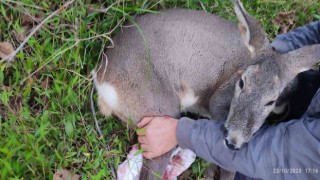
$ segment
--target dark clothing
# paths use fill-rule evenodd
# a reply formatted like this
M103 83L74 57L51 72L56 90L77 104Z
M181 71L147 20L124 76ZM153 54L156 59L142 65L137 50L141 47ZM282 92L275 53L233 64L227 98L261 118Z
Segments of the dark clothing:
M238 171L245 175L257 178L268 179L320 179L320 89L313 99L305 115L300 119L294 120L274 126L265 126L260 129L249 143L243 146L240 150L236 151L229 150L224 143L223 130L224 126L222 122L203 120L194 121L188 118L181 118L178 124L177 131L177 139L180 147L190 149L196 153L196 155L206 160L206 161L215 163L225 169Z
M311 70L298 74L295 80L296 87L292 89L290 95L286 96L286 101L287 99L288 103L283 113L279 114L279 115L272 113L268 116L265 123L274 125L278 123L283 122L289 121L293 119L299 119L306 111L311 102L312 99L315 94L320 87L320 72L316 70Z
M276 126L265 125L256 133L250 142L237 151L230 150L225 146L223 134L224 126L223 122L204 120L194 121L185 117L180 119L177 128L177 135L178 145L183 148L191 149L198 156L209 162L212 162L226 169L236 171L251 177L274 180L279 179L320 179L320 88L313 98L305 113L298 119L293 119L287 122L281 123ZM272 44L276 50L283 53L302 47L306 45L320 43L320 20L297 29L291 32L278 36ZM312 80L319 84L312 83L313 88L319 88L320 83L317 75L316 79ZM308 74L306 80L306 94L308 90ZM303 97L304 90L299 93ZM311 92L304 96L310 95Z
M276 38L272 43L271 45L275 48L276 51L280 53L284 53L303 47L308 45L319 44L320 42L320 21L317 21L298 28L290 32L279 35Z

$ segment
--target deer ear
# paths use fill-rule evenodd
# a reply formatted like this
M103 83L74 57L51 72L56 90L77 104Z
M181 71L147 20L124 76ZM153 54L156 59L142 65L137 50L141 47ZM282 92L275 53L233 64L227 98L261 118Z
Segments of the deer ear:
M252 56L255 56L257 52L269 46L270 45L266 35L263 29L259 23L246 12L240 0L235 0L234 3L234 7L236 15L239 21L238 26L240 33L244 43L250 52Z
M286 80L287 79L292 80L296 75L302 72L312 69L316 64L320 62L320 44L316 44L318 45L306 46L304 47L290 52L282 55L280 56L279 65L281 69L282 74L284 75Z

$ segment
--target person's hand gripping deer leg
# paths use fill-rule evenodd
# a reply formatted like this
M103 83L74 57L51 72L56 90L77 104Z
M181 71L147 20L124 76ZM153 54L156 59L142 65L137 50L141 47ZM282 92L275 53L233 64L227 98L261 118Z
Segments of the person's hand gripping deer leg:
M151 159L163 155L177 146L176 131L178 120L173 118L169 116L164 116L162 117L146 117L141 120L141 122L136 125L140 128L137 132L138 136L138 140L141 145L141 148L144 149L143 156L148 159ZM179 147L173 151L168 165L165 173L163 179L174 179L178 176L190 166L194 162L196 157L195 153L188 149L183 149Z
M144 149L143 156L148 159L151 159L160 156L173 149L177 144L176 133L176 129L178 121L177 119L172 118L168 116L161 117L145 117L136 125L139 129L137 132L138 136L138 140L141 145L141 148Z
M138 136L138 140L142 149L144 149L143 156L146 158L151 159L160 156L165 153L171 150L177 146L176 133L177 120L168 116L164 116L162 117L147 117L143 118L139 124L137 125L139 129L137 131ZM163 177L164 180L171 180L175 179L184 171L194 162L196 157L195 153L188 149L183 149L179 147L172 152L171 157ZM118 180L137 180L139 179L142 166L142 154L135 155L139 150L136 145L135 145L128 155L128 160L119 165L117 173L118 177ZM128 163L130 159L131 163Z

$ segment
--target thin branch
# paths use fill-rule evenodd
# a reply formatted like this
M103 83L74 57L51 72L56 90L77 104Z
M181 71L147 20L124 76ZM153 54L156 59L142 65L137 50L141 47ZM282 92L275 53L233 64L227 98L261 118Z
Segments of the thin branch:
M29 7L41 10L47 10L43 8L38 6L27 4L23 3L19 1L5 0L1 0L0 2L4 3L4 4L8 5L7 2L10 3L17 4L23 6Z
M75 0L71 0L66 3L58 9L52 13L39 24L33 30L25 39L14 52L9 55L0 61L0 63L4 61L7 61L7 63L10 63L16 55L23 47L27 42L42 26L50 19L54 16L61 12L62 10L67 8L70 4L74 3Z
M93 79L90 79L84 76L79 73L75 72L75 71L64 68L60 68L63 70L66 70L67 71L75 74L83 78L88 81L91 81Z
M93 95L94 91L94 87L93 86L91 92L90 96L90 100L91 110L94 120L96 128L98 132L99 137L98 138L98 139L103 138L103 134L101 130L100 126L97 119L95 110L94 105ZM107 151L110 151L108 150L110 149L106 148Z
M93 8L92 10L96 12L105 13L107 13L111 8L112 7L119 2L114 2L114 3L107 7L108 8L102 9L97 9Z

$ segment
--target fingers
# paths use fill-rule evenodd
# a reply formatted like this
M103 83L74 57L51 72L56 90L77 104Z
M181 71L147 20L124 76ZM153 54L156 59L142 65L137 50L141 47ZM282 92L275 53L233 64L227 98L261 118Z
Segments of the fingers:
M145 126L150 123L150 121L155 117L146 117L142 118L142 119L137 125L138 128L141 128Z
M138 129L136 131L138 136L145 136L146 134L145 129L146 131L145 126L147 125L156 117L144 117L137 125Z
M138 140L140 144L140 147L144 150L142 154L145 158L150 159L154 158L154 154L151 147L147 144L147 140L146 136L138 136Z
M141 144L147 144L147 140L146 136L138 136L138 142Z

